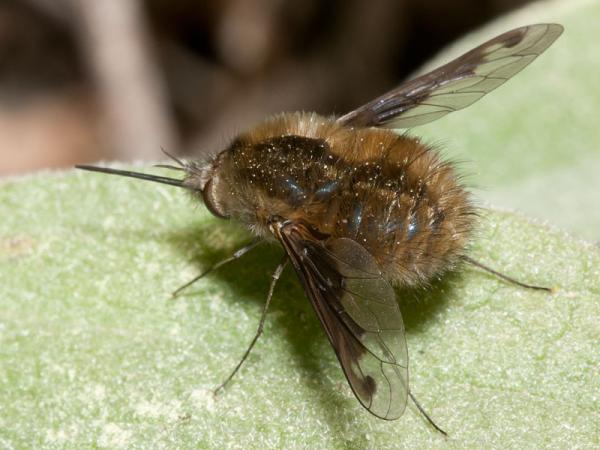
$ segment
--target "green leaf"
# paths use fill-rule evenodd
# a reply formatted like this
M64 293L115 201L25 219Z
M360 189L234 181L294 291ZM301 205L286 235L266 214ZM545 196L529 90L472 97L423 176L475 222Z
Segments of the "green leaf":
M263 337L232 384L216 399L210 392L235 366L255 331L270 279L282 250L266 244L194 285L185 296L172 300L169 293L205 268L226 257L250 239L242 227L215 219L178 189L95 174L67 172L2 181L0 189L0 448L70 447L147 448L284 448L424 448L448 446L459 448L591 448L600 446L600 346L600 253L597 246L576 239L563 232L507 212L484 213L470 256L527 282L558 287L553 295L517 288L476 269L465 267L425 292L399 292L411 358L411 390L438 424L450 433L448 440L432 430L413 408L397 421L385 422L368 415L352 396L334 355L293 273L287 270L277 288ZM493 117L489 133L506 136L522 111L509 110L514 98L506 92L518 83L514 79L491 104L507 103ZM599 10L593 2L570 2L571 9L555 3L556 20L569 26ZM568 158L554 147L568 139L542 121L531 125L539 136L551 131L559 142L549 143L548 152L564 165ZM497 151L481 144L500 173L507 174ZM545 82L530 80L518 82L528 95ZM519 168L513 186L527 179L528 163ZM516 142L504 152L514 160L519 155ZM479 140L480 124L464 133ZM515 25L514 19L501 22L503 30ZM523 133L512 138L522 143Z
M0 304L0 444L4 447L78 446L125 447L290 447L425 447L445 442L411 409L395 423L372 418L353 398L331 349L293 273L287 270L277 289L263 337L235 381L215 400L210 391L232 370L255 331L271 274L282 251L275 246L263 246L191 287L186 296L173 300L169 292L248 241L248 234L237 226L212 218L204 209L191 206L184 193L173 188L89 173L68 173L4 182L0 191ZM411 386L417 397L458 446L568 447L575 441L586 447L598 446L600 300L600 256L598 248L512 214L495 212L484 216L471 256L528 282L559 287L558 293L551 295L517 288L468 266L427 292L400 293L411 358Z

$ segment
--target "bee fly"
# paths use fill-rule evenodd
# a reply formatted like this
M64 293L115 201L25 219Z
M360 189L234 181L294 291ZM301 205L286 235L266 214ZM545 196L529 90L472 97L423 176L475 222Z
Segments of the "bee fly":
M411 393L408 382L408 357L403 320L392 285L424 286L463 261L489 271L506 280L528 288L550 290L542 287L526 285L481 264L464 254L475 220L474 209L450 162L442 161L434 150L413 137L395 133L389 129L406 129L430 122L473 103L519 72L552 44L564 30L558 24L536 24L512 30L494 38L441 67L408 82L339 118L325 117L312 113L285 113L273 117L235 138L227 148L207 160L184 162L172 156L177 165L161 166L185 172L182 179L90 166L76 166L81 169L132 177L182 187L204 203L214 216L243 222L257 239L211 269L243 256L262 240L275 238L282 246L286 256L275 270L256 335L236 367L217 391L233 378L260 336L276 282L288 261L293 267L323 327L356 398L372 414L387 421L401 417L410 397L424 417L442 434ZM207 273L203 273L177 290L175 294Z

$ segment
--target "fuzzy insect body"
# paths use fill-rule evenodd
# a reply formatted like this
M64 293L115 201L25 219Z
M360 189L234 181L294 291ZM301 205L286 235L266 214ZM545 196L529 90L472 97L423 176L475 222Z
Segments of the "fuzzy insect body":
M452 267L461 255L470 236L474 217L467 191L461 186L451 165L441 161L436 152L414 138L383 129L349 127L313 113L290 113L274 117L248 132L238 136L228 148L207 164L189 167L185 185L198 186L208 170L211 182L204 195L211 200L211 208L223 217L229 217L247 224L255 233L263 237L272 236L267 225L276 217L305 222L322 234L332 238L349 238L360 244L375 258L387 279L403 285L425 283Z
M285 252L285 260L275 270L258 331L239 364L217 391L236 374L260 335L276 282L288 260L294 269L333 348L353 392L364 407L378 418L393 420L403 415L409 397L428 421L441 432L417 402L408 386L408 357L402 317L391 282L407 287L426 284L463 260L523 287L550 290L521 283L465 256L475 217L468 195L450 164L441 160L435 151L415 138L390 131L424 124L466 107L504 83L546 50L563 31L557 24L537 24L514 29L496 37L435 70L409 81L337 119L306 113L279 114L237 137L229 146L207 161L184 162L174 158L178 166L164 166L185 172L182 179L90 166L77 166L83 169L143 179L185 188L202 201L215 216L240 221L259 237L278 240ZM255 244L248 245L214 268L247 253Z

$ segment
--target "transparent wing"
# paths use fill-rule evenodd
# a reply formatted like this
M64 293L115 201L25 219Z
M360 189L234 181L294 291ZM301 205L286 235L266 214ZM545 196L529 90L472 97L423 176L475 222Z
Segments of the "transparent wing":
M350 126L397 128L409 128L436 120L451 112L467 107L501 85L529 64L555 41L563 31L563 26L556 24L536 24L514 29L492 39L450 62L426 74L409 81L338 119L340 123Z
M362 405L374 415L383 419L392 420L401 416L405 410L408 392L408 357L403 322L393 289L383 277L375 260L364 247L352 240L344 238L324 241L319 239L309 228L300 224L288 223L280 228L279 237L328 336L351 388Z

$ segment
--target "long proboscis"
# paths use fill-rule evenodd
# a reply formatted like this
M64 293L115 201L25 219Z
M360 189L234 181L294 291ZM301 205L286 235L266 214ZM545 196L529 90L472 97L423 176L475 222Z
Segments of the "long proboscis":
M75 165L77 169L110 174L139 179L180 187L188 189L183 180L179 179L137 172L116 169L85 165Z

